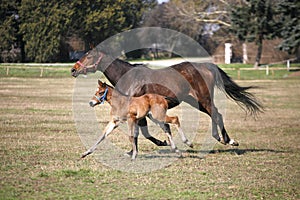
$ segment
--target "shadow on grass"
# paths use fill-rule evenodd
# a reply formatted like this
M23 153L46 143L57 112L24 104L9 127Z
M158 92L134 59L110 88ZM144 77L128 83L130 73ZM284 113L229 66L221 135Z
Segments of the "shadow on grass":
M187 157L193 157L191 158L199 157L199 153L200 155L203 154L203 155L210 154L218 154L229 153L237 155L243 155L247 153L256 152L260 152L277 153L286 153L287 151L276 150L272 149L246 149L233 148L229 149L225 149L215 150L206 151L200 150L196 150L190 149L185 151L185 152L191 154ZM193 154L197 154L198 155L193 155Z
M205 158L206 155L213 154L223 154L228 153L236 155L242 155L253 152L258 152L279 153L286 153L289 151L283 151L271 149L247 149L232 148L228 149L223 149L204 151L206 150L194 150L196 149L180 150L180 151L182 155L173 152L169 149L162 149L155 152L157 153L145 155L139 155L139 158L147 159L162 158L166 159L169 158L176 159L193 158L197 158L201 159Z

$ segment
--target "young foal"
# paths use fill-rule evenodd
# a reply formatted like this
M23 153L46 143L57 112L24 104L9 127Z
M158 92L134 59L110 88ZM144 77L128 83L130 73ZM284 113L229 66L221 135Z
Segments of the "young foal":
M110 114L112 118L104 130L102 135L94 145L80 157L83 158L92 153L93 153L99 143L105 139L120 123L127 121L130 136L130 140L132 144L133 151L132 155L132 159L135 159L137 154L137 144L134 138L134 129L136 128L138 120L143 118L147 115L151 115L151 116L161 127L165 123L175 124L178 131L181 136L182 140L189 145L192 145L186 138L180 127L180 123L177 116L172 117L167 115L166 114L168 107L168 103L167 98L160 95L154 94L147 94L137 97L131 97L123 95L119 91L115 90L110 86L98 80L99 85L95 95L90 102L90 106L94 107L99 104L104 102L106 100L111 106L111 110ZM166 129L165 132L168 137L172 151L179 152L176 147L171 135Z

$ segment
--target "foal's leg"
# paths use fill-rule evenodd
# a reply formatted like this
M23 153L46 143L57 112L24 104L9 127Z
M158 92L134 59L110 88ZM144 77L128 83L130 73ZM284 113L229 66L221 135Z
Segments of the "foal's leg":
M138 123L139 126L143 135L144 135L144 137L151 141L158 146L168 146L168 143L165 141L163 142L151 136L148 131L147 123L146 118L142 118L144 119L140 119ZM170 129L168 125L166 124L162 125L167 129Z
M171 149L173 152L180 153L180 152L177 148L174 141L173 142L173 137L172 137L170 128L166 129L164 129L164 125L166 124L165 122L161 121L158 120L156 114L155 116L155 112L154 114L153 112L154 116L150 115L152 119L152 121L153 121L159 125L159 126L163 128L164 131L167 136L170 143ZM164 118L163 116L161 120L167 121L166 120L166 114ZM160 114L162 113L156 112Z
M180 152L177 148L174 141L173 142L173 138L171 134L167 131L165 131L165 133L167 136L170 143L171 149L173 152L180 153ZM159 123L162 125L165 123L161 122Z
M136 121L132 118L128 118L127 122L128 124L128 131L130 134L130 140L132 144L132 155L131 159L133 160L136 159L137 154L138 150L137 149L137 145L134 139L135 135L135 130L134 132L135 127L137 127Z
M178 131L181 137L183 143L184 143L190 147L193 148L193 144L187 139L181 128L179 120L177 116L172 117L167 115L166 114L165 122L168 123L175 124Z
M119 122L111 121L110 121L105 128L102 135L93 146L84 153L82 154L81 158L83 158L90 154L94 152L97 147L97 145L105 139L119 124Z

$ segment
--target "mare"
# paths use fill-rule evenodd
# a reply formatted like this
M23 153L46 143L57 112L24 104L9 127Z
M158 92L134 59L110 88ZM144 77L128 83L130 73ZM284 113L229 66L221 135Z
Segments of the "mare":
M86 53L79 61L75 63L71 70L71 76L76 77L80 74L85 74L89 72L95 73L98 70L104 73L106 77L118 90L127 95L132 96L140 96L149 93L153 93L172 98L178 101L169 102L168 109L178 105L183 101L189 104L193 107L209 115L212 121L212 135L215 139L223 144L229 144L235 146L240 145L236 141L230 138L224 126L222 115L218 111L214 103L214 88L217 87L227 95L227 97L233 100L247 112L253 115L263 111L263 106L256 99L254 95L247 91L255 87L251 86L243 87L234 82L225 72L216 65L212 63L196 63L184 62L160 69L153 69L140 65L136 66L122 60L113 58L109 55L97 49L95 49ZM139 126L147 126L146 118L139 120ZM221 133L220 137L217 126L219 126Z
M93 153L99 143L105 139L114 129L118 127L120 123L127 121L130 138L132 145L133 152L132 153L132 160L136 159L137 151L137 144L134 139L134 129L136 126L139 119L143 119L148 114L159 124L170 123L175 124L177 129L181 136L184 143L191 144L186 138L180 127L180 123L178 117L176 116L173 117L166 114L168 107L168 97L164 97L160 95L156 94L145 94L141 96L137 97L131 97L123 94L112 87L98 80L98 89L93 97L90 101L90 106L94 107L95 106L102 103L106 100L111 106L110 117L111 118L109 122L105 128L102 135L92 147L83 154L82 154L81 158L83 158L92 153ZM165 131L170 143L172 151L179 152L172 138L171 134L167 131Z

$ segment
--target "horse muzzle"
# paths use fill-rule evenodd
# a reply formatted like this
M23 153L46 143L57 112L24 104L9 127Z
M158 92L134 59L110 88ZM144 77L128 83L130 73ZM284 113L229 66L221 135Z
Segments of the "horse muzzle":
M79 74L75 68L72 68L71 71L71 75L76 78Z
M97 101L91 100L89 103L90 106L93 107L97 105L99 103Z

